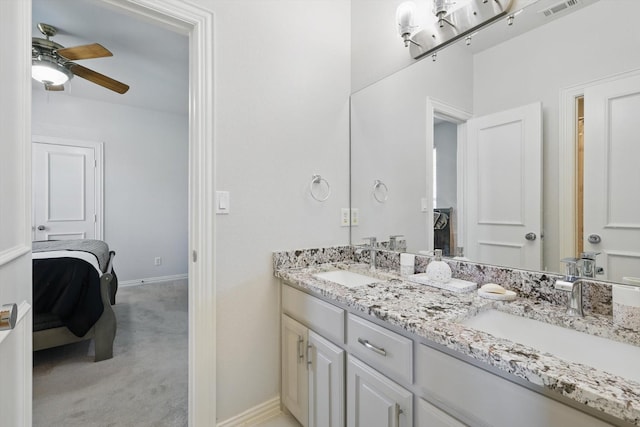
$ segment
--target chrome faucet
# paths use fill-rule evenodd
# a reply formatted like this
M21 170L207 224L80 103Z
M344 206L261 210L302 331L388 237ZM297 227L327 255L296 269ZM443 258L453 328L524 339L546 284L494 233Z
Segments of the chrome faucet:
M374 271L376 267L376 241L377 241L376 237L365 237L362 239L369 240L369 246L366 248L369 249L370 255L370 271Z
M389 250L394 251L398 249L398 239L399 237L403 237L403 235L391 235L389 238Z
M575 276L568 276L563 280L557 280L555 283L554 288L558 290L570 293L568 302L567 315L578 317L583 317L583 294L582 289L583 279Z
M600 254L599 252L582 252L580 258L581 266L580 265L581 274L580 275L584 277L595 278L597 274L604 274L604 270L602 267L598 267L596 263L596 256Z
M566 272L564 280L557 280L554 285L554 289L570 293L567 308L567 315L572 316L583 317L582 300L582 286L583 280L578 277L580 273L578 264L582 260L575 258L565 258L560 261L566 264Z

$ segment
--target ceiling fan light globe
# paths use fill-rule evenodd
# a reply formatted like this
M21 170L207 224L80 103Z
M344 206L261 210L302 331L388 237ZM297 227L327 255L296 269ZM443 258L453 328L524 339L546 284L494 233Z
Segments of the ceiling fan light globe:
M72 77L72 73L64 67L58 64L46 61L38 60L32 60L32 78L43 84L45 83L51 85L61 85L67 82Z

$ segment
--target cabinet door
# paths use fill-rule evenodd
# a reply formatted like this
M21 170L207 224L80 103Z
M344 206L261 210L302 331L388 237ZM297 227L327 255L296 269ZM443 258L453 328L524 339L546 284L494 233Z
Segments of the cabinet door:
M347 410L347 427L411 427L413 423L412 393L403 388L357 359L349 355L347 365Z
M344 350L333 344L312 331L308 333L309 351L309 427L343 427L345 423L344 397Z
M418 399L416 414L418 427L465 427L465 425L423 399Z
M282 343L282 400L284 405L291 413L304 427L308 427L308 376L306 356L305 357L307 342L307 328L285 315L282 315L282 331L281 335Z

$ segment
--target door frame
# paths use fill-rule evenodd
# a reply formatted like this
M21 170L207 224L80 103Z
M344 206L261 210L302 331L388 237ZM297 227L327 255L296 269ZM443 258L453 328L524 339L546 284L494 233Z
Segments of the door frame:
M640 75L640 69L614 74L571 86L560 90L559 100L560 104L559 109L559 180L560 186L558 194L559 218L559 257L554 271L563 271L564 267L560 259L567 257L574 257L577 238L574 222L577 211L576 175L577 169L577 130L576 123L577 111L576 98L584 96L586 89L593 86Z
M96 219L94 226L95 239L104 241L104 145L102 142L53 137L40 135L32 135L32 144L35 143L66 146L93 149L95 158L95 173L94 196ZM35 216L36 204L32 197L32 236L35 236Z
M216 307L215 244L216 216L213 208L216 181L214 155L216 145L214 135L214 12L181 0L99 0L105 5L113 6L116 10L147 20L189 37L189 240L190 261L188 271L189 282L188 309L189 324L188 365L188 426L216 426Z
M466 111L431 97L427 97L426 104L426 131L427 165L433 165L433 149L435 145L434 135L435 117L443 118L450 122L457 123L457 210L456 214L457 222L455 231L456 237L456 246L464 246L466 241L466 232L464 227L466 216L464 207L465 203L466 187L463 173L466 169L466 153L467 141L466 122L473 117L472 113ZM427 185L427 192L426 196L431 203L433 199L433 185L432 181L433 171L427 167L427 182L431 182L432 185ZM433 226L427 226L427 236L428 250L433 250L434 240L434 235ZM432 222L434 205L432 206L431 213L427 220Z

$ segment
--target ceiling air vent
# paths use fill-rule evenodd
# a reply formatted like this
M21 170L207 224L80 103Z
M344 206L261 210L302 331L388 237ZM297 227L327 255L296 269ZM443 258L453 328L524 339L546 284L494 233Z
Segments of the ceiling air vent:
M548 17L563 11L571 7L579 4L579 0L567 0L556 4L552 6L541 11L546 17Z

